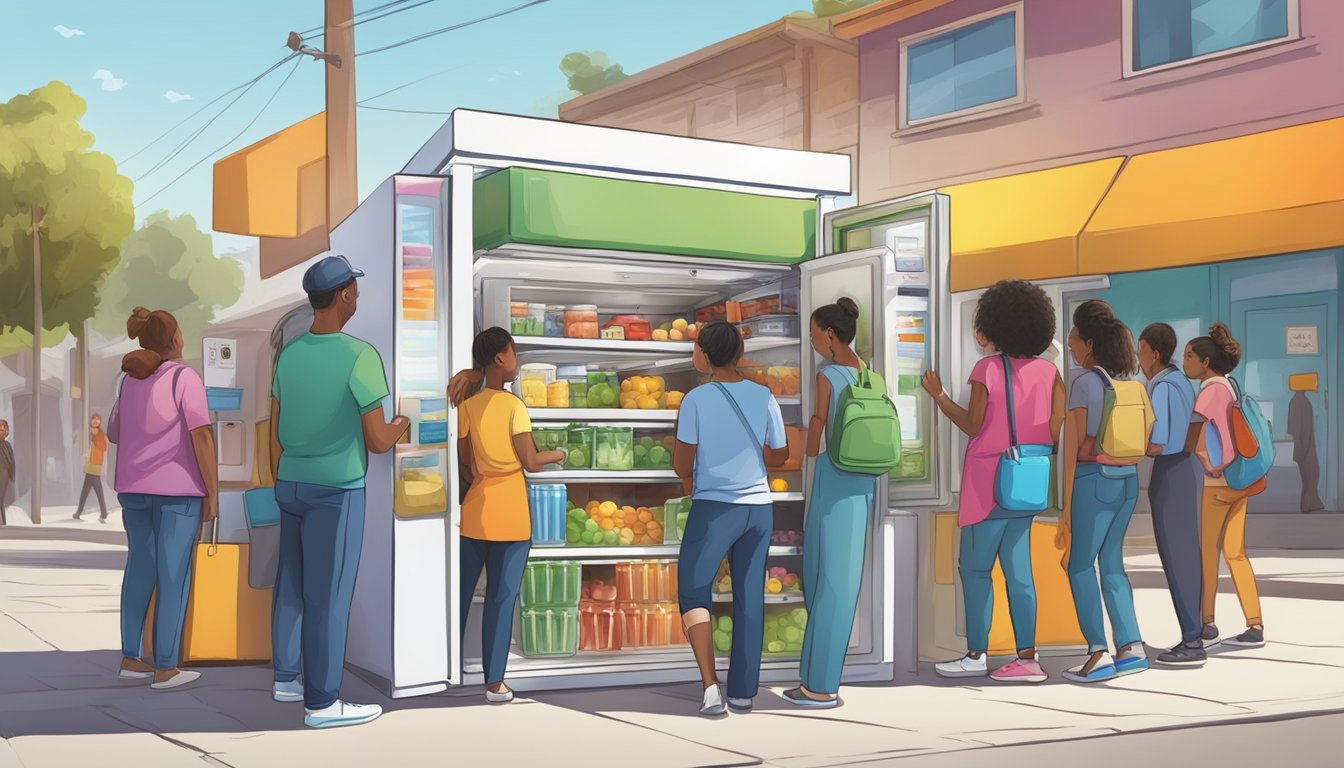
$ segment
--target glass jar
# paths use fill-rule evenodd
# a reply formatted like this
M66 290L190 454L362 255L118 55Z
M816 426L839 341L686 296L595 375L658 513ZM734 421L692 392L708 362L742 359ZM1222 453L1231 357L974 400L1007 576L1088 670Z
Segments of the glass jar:
M587 393L588 389L587 380L587 367L582 365L567 365L558 367L557 374L558 379L567 382L570 401L568 405L572 408L587 408Z
M544 335L547 337L565 337L566 306L560 305L548 305L545 309L545 314Z
M569 307L565 313L566 336L572 338L595 339L599 338L598 313L596 305L575 305Z
M595 435L594 465L596 469L622 471L634 469L633 430L629 427L597 427Z
M546 311L546 305L539 303L531 303L528 305L527 332L523 335L540 337L544 335Z
M510 302L510 333L515 336L522 336L527 335L528 311L528 302Z
M519 394L521 398L528 407L547 407L547 387L556 380L556 366L542 363L531 363L522 366L520 373Z
M570 393L569 382L563 379L546 384L546 407L551 408L566 408L570 406Z
M592 465L595 430L591 427L580 425L572 425L568 428L566 443L564 448L566 455L564 466L565 470L574 470L591 469Z
M613 371L588 371L587 376L587 408L619 408L620 390L617 374Z

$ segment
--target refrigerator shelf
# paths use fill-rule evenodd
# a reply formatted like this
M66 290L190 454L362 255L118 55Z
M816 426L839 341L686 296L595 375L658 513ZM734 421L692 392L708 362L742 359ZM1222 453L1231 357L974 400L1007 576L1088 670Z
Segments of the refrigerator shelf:
M784 593L768 594L764 595L764 601L766 605L779 604L801 604L805 602L805 598L802 591L792 593ZM713 602L718 603L729 603L733 602L733 597L731 593L722 593L714 592L712 598Z
M804 494L801 492L786 492L782 493L771 493L772 501L777 502L799 502L804 501Z
M689 359L693 351L694 342L612 340L608 339L584 339L563 337L515 336L515 346L520 350L582 350L600 352L674 354L679 354ZM748 353L788 347L797 347L802 341L798 338L766 337L758 337L745 340L745 348Z
M554 408L531 408L528 413L532 423L585 423L630 422L675 424L679 411L662 409L644 410L609 408L591 409Z
M662 559L675 559L679 553L680 544L640 546L565 546L532 547L529 559L546 560L574 560L599 562ZM768 555L773 557L796 556L801 555L802 547L770 546Z
M679 483L680 479L673 470L559 470L525 474L528 481L564 483L626 483L639 484L662 483Z

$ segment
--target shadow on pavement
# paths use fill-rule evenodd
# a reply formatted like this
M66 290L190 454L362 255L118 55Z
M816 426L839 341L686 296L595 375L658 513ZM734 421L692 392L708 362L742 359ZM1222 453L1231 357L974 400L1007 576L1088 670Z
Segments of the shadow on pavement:
M119 571L124 569L126 558L126 551L73 551L57 550L13 551L0 551L0 566L10 566L22 568L96 570Z

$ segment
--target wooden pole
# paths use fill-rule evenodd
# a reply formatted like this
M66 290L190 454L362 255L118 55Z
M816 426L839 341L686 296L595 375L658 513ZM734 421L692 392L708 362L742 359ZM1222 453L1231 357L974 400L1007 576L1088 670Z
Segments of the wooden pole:
M44 473L41 445L41 368L43 313L41 286L41 266L40 233L45 210L36 206L31 210L33 243L33 278L34 308L32 363L31 369L32 383L31 418L32 432L31 437L32 475L31 504L30 517L34 524L41 524L41 502Z
M356 137L356 95L354 49L353 0L325 0L325 24L324 51L335 56L326 62L326 143L327 165L327 231L332 230L358 206Z

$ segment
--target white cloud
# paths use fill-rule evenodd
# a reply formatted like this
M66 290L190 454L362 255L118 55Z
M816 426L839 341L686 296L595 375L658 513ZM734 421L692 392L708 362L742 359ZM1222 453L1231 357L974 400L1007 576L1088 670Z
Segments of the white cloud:
M63 25L57 25L52 29L64 38L68 39L77 36L83 36L86 34L82 30L69 28Z
M125 87L126 81L116 78L109 70L101 69L95 72L93 79L102 80L102 90L111 92L118 91Z
M173 103L177 103L183 101L190 100L194 97L186 94L179 93L173 90L168 90L163 97Z

